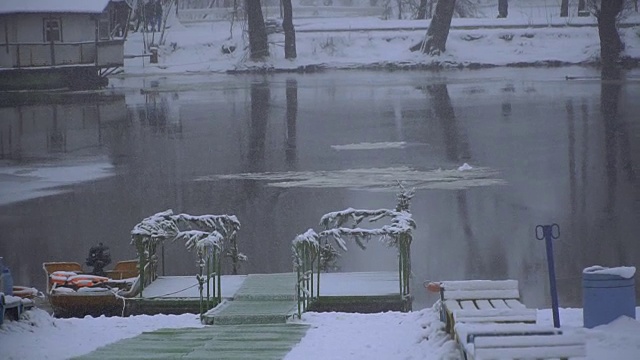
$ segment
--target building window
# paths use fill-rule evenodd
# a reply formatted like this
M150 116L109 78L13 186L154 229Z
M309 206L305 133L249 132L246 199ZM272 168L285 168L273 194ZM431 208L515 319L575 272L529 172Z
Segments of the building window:
M109 20L107 19L100 19L98 23L98 26L99 40L109 40L110 38L110 31Z
M44 19L44 38L45 42L62 41L61 23L59 19L54 19L48 18L50 19Z

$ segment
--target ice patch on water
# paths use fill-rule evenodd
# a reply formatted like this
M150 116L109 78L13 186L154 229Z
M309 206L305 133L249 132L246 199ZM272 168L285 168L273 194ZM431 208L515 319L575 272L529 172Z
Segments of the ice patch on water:
M67 191L62 186L94 180L111 176L113 175L113 165L103 160L93 163L66 165L57 165L46 164L15 166L6 166L0 167L0 205L4 205L16 202L57 194Z
M401 149L406 147L408 143L404 142L379 142L373 143L365 142L353 144L337 145L330 146L335 150L366 150L389 149Z
M477 167L470 170L460 171L456 169L448 170L419 170L404 166L399 167L378 168L325 171L286 172L272 173L250 173L206 176L195 179L198 181L213 181L222 179L267 181L269 186L287 188L299 187L314 188L345 188L375 190L384 190L397 191L398 181L407 187L412 187L416 189L449 189L456 190L479 186L502 185L507 183L498 177L498 172L489 168Z

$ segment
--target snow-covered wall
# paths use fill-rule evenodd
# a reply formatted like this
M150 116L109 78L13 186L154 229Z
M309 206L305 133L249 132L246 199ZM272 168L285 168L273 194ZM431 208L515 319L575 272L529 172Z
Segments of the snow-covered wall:
M2 16L2 22L7 22L7 26L9 30L9 41L21 43L40 43L45 42L45 37L44 20L50 18L48 14L14 14ZM60 14L51 16L52 19L59 19L62 33L62 42L70 42L95 41L95 23L89 14Z

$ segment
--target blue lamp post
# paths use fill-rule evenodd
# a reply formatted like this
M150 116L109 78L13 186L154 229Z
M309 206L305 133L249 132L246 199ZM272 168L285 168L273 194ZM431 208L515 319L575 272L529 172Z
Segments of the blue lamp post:
M535 229L536 235L536 239L541 240L545 239L546 247L546 251L551 295L552 301L552 307L554 327L559 328L560 326L556 280L553 252L552 240L558 239L560 235L560 230L559 225L554 223L550 225L537 225Z

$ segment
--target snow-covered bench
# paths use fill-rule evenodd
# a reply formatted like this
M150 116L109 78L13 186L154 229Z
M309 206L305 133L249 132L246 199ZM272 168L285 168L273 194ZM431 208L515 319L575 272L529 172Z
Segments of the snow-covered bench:
M470 360L493 359L567 359L577 357L584 357L586 353L585 337L578 335L563 334L561 330L552 327L533 324L513 324L485 323L481 324L465 323L460 323L455 326L456 339L460 345L466 358Z
M430 284L426 287L433 291L439 291L441 299L441 316L446 325L447 332L453 334L455 325L459 323L536 323L536 309L528 309L519 300L518 280L469 280L467 281L444 281Z

